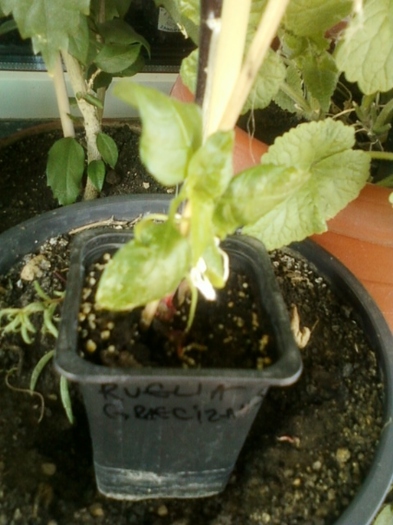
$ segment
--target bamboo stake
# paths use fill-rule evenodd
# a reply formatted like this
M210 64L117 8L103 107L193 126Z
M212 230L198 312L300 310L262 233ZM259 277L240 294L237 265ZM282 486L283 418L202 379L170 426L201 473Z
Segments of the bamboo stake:
M73 123L70 117L70 108L68 95L66 87L64 74L60 52L58 54L53 72L53 79L57 103L64 137L75 137L75 131Z
M220 130L228 130L234 127L258 73L260 67L270 46L272 41L276 34L279 25L287 7L289 0L269 0L262 17L255 35L248 52L239 76L235 85L219 126Z
M220 122L229 102L229 98L236 83L237 78L241 70L249 16L251 4L251 0L224 0L220 18L212 18L206 22L212 32L211 36L208 63L208 73L206 81L206 89L203 103L204 135L206 137L218 130Z

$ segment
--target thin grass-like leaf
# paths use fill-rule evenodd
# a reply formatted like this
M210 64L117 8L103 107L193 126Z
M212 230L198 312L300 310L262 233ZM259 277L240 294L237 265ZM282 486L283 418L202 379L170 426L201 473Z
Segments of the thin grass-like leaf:
M53 358L54 354L54 350L52 350L43 355L34 368L31 376L30 381L29 390L34 391L38 380L40 375L41 375L42 371L50 360Z
M69 392L69 388L67 379L63 376L61 376L60 381L60 392L62 404L66 413L68 419L71 424L75 423L74 422L74 417L72 409L72 405L70 396Z

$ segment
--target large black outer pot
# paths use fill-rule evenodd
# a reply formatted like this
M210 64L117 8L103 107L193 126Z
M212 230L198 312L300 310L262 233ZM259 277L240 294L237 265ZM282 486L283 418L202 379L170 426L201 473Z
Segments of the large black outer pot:
M384 410L384 424L374 461L366 478L352 502L334 525L369 525L383 501L391 485L393 470L393 336L380 312L366 291L346 268L327 252L311 242L305 242L294 245L295 250L312 262L325 278L329 280L335 290L351 302L377 355L381 374L385 389ZM169 198L165 196L125 196L109 198L87 203L81 203L47 213L16 226L0 235L0 272L4 273L16 261L25 254L34 250L49 237L63 233L86 224L113 218L127 220L149 211L159 212L167 209Z

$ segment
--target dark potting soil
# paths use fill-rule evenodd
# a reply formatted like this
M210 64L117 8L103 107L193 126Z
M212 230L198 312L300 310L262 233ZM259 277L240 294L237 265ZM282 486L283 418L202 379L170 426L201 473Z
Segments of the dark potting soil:
M224 289L217 291L216 301L209 301L200 295L194 319L190 331L186 330L189 317L191 300L189 290L181 288L179 293L160 302L149 326L142 322L144 308L138 308L130 312L119 313L96 309L94 300L98 283L106 264L110 259L110 254L105 254L100 260L90 265L86 273L82 295L84 299L79 312L79 351L84 358L96 363L112 367L140 367L233 368L256 368L260 369L272 364L274 344L273 331L267 316L256 300L252 282L244 273L232 272Z
M19 334L2 334L0 353L0 393L2 404L0 415L0 525L7 525L263 525L330 525L351 500L368 471L381 430L383 394L374 352L367 343L350 307L332 293L327 283L303 261L294 259L289 252L272 253L272 261L289 310L296 306L300 319L300 330L308 327L312 333L303 351L304 371L297 385L281 389L271 389L262 406L225 491L217 496L192 500L152 500L134 503L109 500L98 494L95 484L88 427L77 389L71 386L75 424L69 425L59 399L59 379L50 365L45 367L37 384L38 394L31 395L28 391L32 370L44 353L54 348L54 337L38 329L39 315L34 314L34 324L38 328L32 345L25 344ZM46 242L40 251L40 258L29 256L0 281L0 307L25 305L39 299L32 283L20 277L34 275L43 291L54 298L54 290L63 291L68 265L68 236Z
M0 232L36 215L57 208L58 204L47 184L45 172L48 152L53 143L61 137L58 122L39 125L33 128L34 131L24 130L13 137L0 140ZM105 127L104 131L111 135L118 145L119 157L115 169L108 171L101 197L120 194L153 193L164 193L173 191L162 187L146 170L140 161L138 152L139 136L135 132L137 125L136 120L130 120L129 124ZM16 137L20 139L15 141Z

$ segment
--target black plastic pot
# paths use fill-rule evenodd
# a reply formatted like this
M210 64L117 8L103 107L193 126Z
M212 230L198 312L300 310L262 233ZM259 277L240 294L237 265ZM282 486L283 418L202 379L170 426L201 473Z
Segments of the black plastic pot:
M363 326L366 334L376 353L384 386L384 425L373 463L364 482L346 510L336 521L334 525L369 525L383 501L392 482L393 462L393 336L377 307L366 291L346 268L323 249L311 242L306 242L293 246L297 251L311 261L325 278L329 280L334 290L345 297L358 312L359 319ZM43 242L52 236L65 233L74 228L98 221L117 219L131 219L143 213L166 211L169 198L161 196L135 197L123 196L99 200L89 203L77 204L51 212L30 220L0 235L0 272L3 273L22 256L36 249Z
M288 314L273 273L269 256L259 241L243 236L231 237L222 246L229 256L231 272L243 271L252 285L261 316L264 311L270 320L275 349L274 364L260 371L252 369L112 368L94 364L80 357L77 328L83 285L87 268L107 252L113 252L133 237L132 232L96 232L91 230L81 234L73 243L65 298L56 349L55 363L58 371L68 379L79 382L88 416L93 447L97 486L102 493L113 498L135 500L150 497L198 497L212 495L224 489L260 405L270 386L285 386L297 381L302 369L300 354L292 336Z

